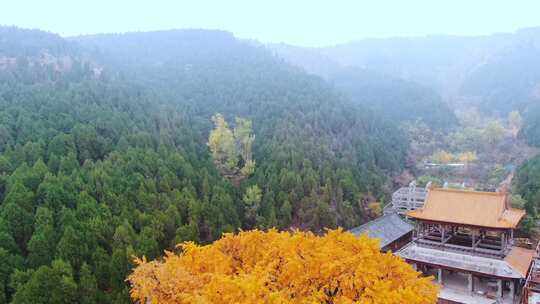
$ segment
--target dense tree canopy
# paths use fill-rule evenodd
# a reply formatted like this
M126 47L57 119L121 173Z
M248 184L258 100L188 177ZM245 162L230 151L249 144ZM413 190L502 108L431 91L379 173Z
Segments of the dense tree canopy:
M419 303L435 303L437 299L437 288L430 278L424 278L402 259L390 253L381 253L378 241L370 239L365 235L359 238L339 230L330 231L322 237L300 232L280 232L272 230L266 232L258 231L242 232L237 235L228 234L211 245L199 246L192 243L184 243L180 254L168 252L163 261L138 260L138 266L129 278L132 285L131 296L142 303L148 300L152 303L292 303Z
M537 215L538 208L540 207L538 204L540 201L540 156L536 156L523 164L517 171L515 176L514 185L517 191L526 201L525 206L527 213L534 216Z
M419 121L424 123L434 130L449 129L456 126L457 122L454 112L441 98L434 90L422 86L413 82L408 82L400 79L358 68L344 68L330 76L330 81L353 101L365 107L373 110L390 121L397 123Z
M540 106L535 106L531 107L525 112L523 120L523 125L520 131L519 136L525 139L528 144L536 147L540 147Z
M407 146L399 131L365 110L354 107L321 80L285 64L263 49L238 40L228 33L205 31L179 31L83 37L67 42L55 35L3 27L0 34L10 38L0 40L11 48L0 48L0 56L5 64L0 66L0 301L19 303L129 303L129 293L125 279L134 266L132 255L155 258L184 240L208 244L225 233L245 228L296 227L320 232L325 227L351 227L368 219L367 205L385 195L386 176L401 170ZM212 116L220 112L226 122L239 117L231 131L242 151L237 159L256 163L253 174L234 184L216 166L207 142L213 126ZM22 49L25 57L12 57Z

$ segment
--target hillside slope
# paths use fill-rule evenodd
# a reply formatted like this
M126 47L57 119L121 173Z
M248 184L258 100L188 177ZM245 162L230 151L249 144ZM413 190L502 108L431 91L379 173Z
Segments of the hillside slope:
M444 102L436 91L418 83L371 70L350 65L338 58L331 58L324 54L324 50L299 47L282 44L272 44L267 47L286 61L303 69L309 73L321 76L334 86L337 90L346 96L355 104L373 111L390 122L398 125L405 122L415 122L420 121L435 129L449 129L455 126L457 121L452 109Z
M531 97L536 96L540 79L537 66L540 41L540 28L521 29L513 33L504 33L485 36L432 36L408 38L365 39L330 47L318 49L321 54L343 66L355 66L426 85L434 89L451 102L475 107L489 114L505 115L510 111L524 109L531 101Z
M0 293L0 302L35 303L43 300L56 303L92 302L105 303L126 303L128 299L125 279L131 268L133 255L155 258L178 242L190 240L207 243L227 232L242 228L295 227L319 231L324 227L353 226L368 218L367 203L382 197L387 176L400 172L408 145L396 128L383 122L369 111L353 105L322 80L284 63L266 50L238 40L229 33L197 30L79 37L66 41L53 34L2 27L2 35L15 34L18 38L9 40L9 48L0 48L0 58L9 58L8 65L0 67ZM256 165L254 174L236 186L216 170L206 144L212 125L211 116L219 112L231 123L238 116L252 120L255 137L253 152ZM47 49L59 41L74 48ZM262 191L246 191L256 186Z
M400 124L406 122L414 123L419 122L424 123L431 128L437 130L448 130L457 125L457 120L452 109L446 103L442 101L438 93L428 87L424 87L415 83L358 68L342 68L340 71L332 75L329 80L335 87L346 95L354 102L364 107L371 109L389 121Z

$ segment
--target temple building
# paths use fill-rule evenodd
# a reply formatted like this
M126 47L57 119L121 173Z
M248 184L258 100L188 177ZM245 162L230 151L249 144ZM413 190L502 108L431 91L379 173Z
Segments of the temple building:
M532 259L536 255L534 250L514 246L514 231L525 215L525 211L508 207L507 194L498 192L482 192L441 188L428 189L423 207L406 212L407 217L417 223L411 241L395 253L404 258L418 270L427 275L433 275L441 286L440 299L441 303L518 303L522 295L522 288L527 278Z
M410 242L412 238L412 234L414 230L414 226L404 220L398 214L388 214L375 219L365 224L348 231L358 236L365 233L370 237L379 239L382 252L390 251L394 252Z

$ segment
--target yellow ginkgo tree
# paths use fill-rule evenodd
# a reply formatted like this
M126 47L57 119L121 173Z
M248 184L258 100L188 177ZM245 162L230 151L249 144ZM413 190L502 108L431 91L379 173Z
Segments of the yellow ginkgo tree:
M235 129L231 130L223 115L218 113L211 117L215 127L209 134L208 144L212 157L217 168L223 175L233 180L237 185L241 179L253 174L255 167L255 161L252 156L252 148L255 138L252 128L252 122L247 119L237 117Z
M210 245L200 246L190 242L179 245L181 253L166 252L162 260L148 262L144 258L137 260L138 265L128 279L131 285L131 297L139 303L237 303L241 304L304 303L347 304L352 303L419 304L436 302L438 289L429 278L423 277L400 258L390 253L381 253L377 240L371 239L366 236L357 237L341 230L330 230L323 236L297 231L293 232L263 231L254 230L235 234L226 234L219 240Z

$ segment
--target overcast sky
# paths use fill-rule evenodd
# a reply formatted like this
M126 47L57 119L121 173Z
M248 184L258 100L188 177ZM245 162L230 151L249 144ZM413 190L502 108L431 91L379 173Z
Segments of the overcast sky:
M528 0L505 1L493 0L450 0L446 1L428 0L383 0L357 1L281 0L264 1L250 0L194 0L190 1L154 0L90 0L86 1L68 0L1 0L0 24L46 30L66 36L83 34L187 28L221 29L233 32L238 37L255 39L265 42L280 42L308 46L329 45L369 37L412 36L431 34L477 35L498 32L510 32L523 27L540 26L540 1Z

